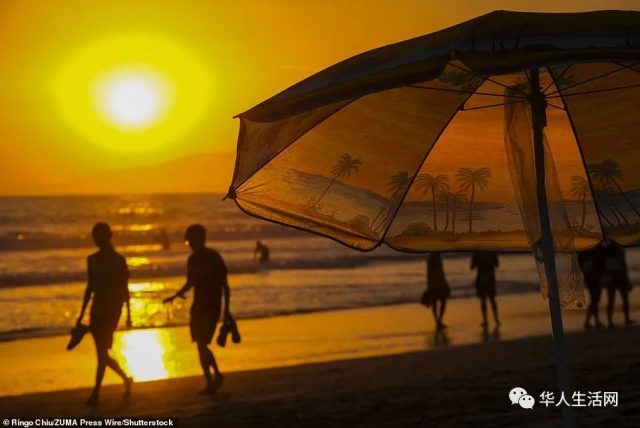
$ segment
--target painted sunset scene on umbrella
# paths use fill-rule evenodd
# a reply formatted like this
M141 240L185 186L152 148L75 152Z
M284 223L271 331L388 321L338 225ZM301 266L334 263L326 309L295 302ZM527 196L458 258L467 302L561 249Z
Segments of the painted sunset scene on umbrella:
M103 426L121 421L144 426L365 426L377 427L520 426L587 427L640 425L637 376L640 261L640 9L632 0L541 2L510 1L390 2L299 2L113 1L94 4L75 0L36 4L9 0L0 6L1 109L0 226L0 412L5 426L52 424L61 417L71 425Z

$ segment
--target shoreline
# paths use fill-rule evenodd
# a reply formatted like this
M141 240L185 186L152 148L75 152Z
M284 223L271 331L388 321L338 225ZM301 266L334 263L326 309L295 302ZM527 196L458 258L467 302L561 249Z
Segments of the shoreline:
M389 306L412 304L416 303L415 299L401 299L401 300L352 306L350 305L328 307L320 309L304 309L278 312L269 314L252 316L236 316L235 319L240 320L258 320L267 319L275 317L281 317L348 310L369 309L378 307L383 308ZM72 326L67 327L69 328L64 328L47 330L46 328L31 328L19 330L0 331L0 343L24 340L53 337L67 336ZM536 293L539 285L527 282L520 283L509 283L508 285L512 287L523 287L520 289L514 288L509 291L502 291L501 296ZM187 327L189 323L176 323L159 326L134 326L129 330L118 328L117 332L131 331L164 328ZM468 287L468 293L457 294L453 294L448 300L454 300L475 298L475 288ZM31 331L30 332L42 330L42 334L27 335L23 336L19 333ZM506 282L501 283L504 286Z
M537 292L500 296L498 301L502 323L500 329L483 330L480 326L480 314L478 298L458 298L448 306L444 322L450 326L442 335L435 329L430 311L416 303L330 311L238 321L243 343L220 348L214 343L213 349L221 367L226 373L271 368L420 351L426 352L480 343L487 344L537 336L549 337L551 332L547 303ZM72 352L65 351L67 336L50 337L0 342L0 364L4 369L4 376L0 378L0 396L74 388L89 386L93 380L95 365L95 352L89 336ZM194 376L200 373L195 346L191 343L187 327L168 327L118 332L115 337L113 354L138 381ZM566 332L582 330L584 311L564 311L563 318ZM632 316L640 320L640 296L631 293ZM118 383L116 376L108 371L104 385ZM618 310L614 316L619 323L621 315ZM44 353L48 359L41 360Z

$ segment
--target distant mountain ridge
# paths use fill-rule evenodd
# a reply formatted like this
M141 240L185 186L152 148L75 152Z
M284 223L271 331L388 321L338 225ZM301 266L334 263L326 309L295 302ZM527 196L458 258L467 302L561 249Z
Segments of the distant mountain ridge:
M215 152L193 155L165 162L150 165L102 171L98 173L58 185L52 185L42 189L36 193L51 194L119 194L180 193L226 193L231 182L235 160L235 153L231 152Z

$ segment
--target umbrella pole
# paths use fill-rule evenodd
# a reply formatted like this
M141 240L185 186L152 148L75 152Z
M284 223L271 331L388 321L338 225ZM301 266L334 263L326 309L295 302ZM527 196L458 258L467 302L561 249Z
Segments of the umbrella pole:
M555 258L555 251L549 213L548 201L546 192L543 130L546 125L546 113L547 103L540 87L539 71L536 67L530 69L530 79L531 93L529 97L532 115L533 138L537 196L541 233L539 244L543 259L548 286L548 298L556 363L558 386L564 393L568 401L571 397L570 380L565 347L563 325L560 303ZM563 424L567 427L574 427L575 421L571 407L563 406L562 410Z

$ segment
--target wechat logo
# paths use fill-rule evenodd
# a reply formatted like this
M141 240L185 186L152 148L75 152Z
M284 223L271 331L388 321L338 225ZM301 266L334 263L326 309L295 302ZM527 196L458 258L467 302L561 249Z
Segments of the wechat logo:
M533 409L535 403L535 399L530 395L527 392L524 388L518 387L513 387L509 393L509 398L512 405L518 404L521 408L526 409Z

